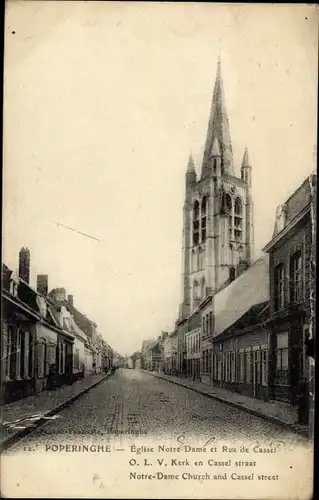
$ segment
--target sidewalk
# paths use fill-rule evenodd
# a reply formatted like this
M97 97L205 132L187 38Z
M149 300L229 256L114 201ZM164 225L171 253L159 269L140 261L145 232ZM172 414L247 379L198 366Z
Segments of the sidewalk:
M308 426L298 425L298 417L297 410L287 403L276 401L271 401L267 402L204 383L187 378L174 376L165 375L161 373L147 372L151 375L158 377L193 390L204 395L215 399L272 422L287 428L291 431L302 435L308 438Z
M32 396L4 405L0 409L0 421L1 425L0 430L0 448L1 450L11 444L17 439L22 437L27 434L37 426L45 422L46 419L52 418L59 411L98 384L110 375L111 371L106 374L104 373L88 376L81 380L79 380L70 385L63 386L51 391L44 391L39 394Z

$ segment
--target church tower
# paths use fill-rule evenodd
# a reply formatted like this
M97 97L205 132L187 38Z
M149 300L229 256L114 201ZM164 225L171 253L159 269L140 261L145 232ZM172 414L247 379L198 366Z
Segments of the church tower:
M180 317L185 317L193 311L207 295L214 293L230 282L251 265L254 257L254 231L252 189L252 169L246 147L243 157L240 176L236 177L228 116L226 108L221 68L221 62L219 58L206 139L201 171L201 175L197 177L194 162L190 155L185 176L185 201L183 211L183 243L182 302L180 308Z

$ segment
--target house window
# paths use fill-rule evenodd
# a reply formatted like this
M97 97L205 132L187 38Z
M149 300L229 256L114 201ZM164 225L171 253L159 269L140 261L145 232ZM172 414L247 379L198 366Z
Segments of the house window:
M79 359L79 348L77 348L75 349L74 358L74 368L75 370L79 370L80 366Z
M290 261L290 302L295 303L302 301L302 258L301 251L297 251L291 256Z
M202 201L201 212L201 240L203 243L206 239L206 224L207 206L207 199L205 195Z
M197 245L199 242L199 228L200 222L199 218L200 206L198 201L196 200L193 207L193 245Z
M246 351L245 355L246 365L245 376L246 374L246 383L249 384L251 383L251 351L249 350L250 351Z
M262 350L261 353L261 383L263 386L267 386L268 382L268 350Z
M19 355L17 358L18 365L17 368L17 372L20 378L24 378L25 374L24 372L25 370L25 348L26 332L22 330L19 330L20 344L19 351L20 349Z
M226 363L225 376L225 380L226 382L230 382L231 378L231 372L230 357L231 353L229 352L227 352L226 355Z
M7 325L5 322L3 325L3 336L7 335L7 341L3 343L4 351L3 353L5 361L5 377L7 378L11 378L11 369L12 359L11 361L12 356L13 348L12 350L13 338L13 329L11 325ZM5 349L6 347L6 351L5 353Z
M49 375L50 369L50 361L49 363L50 357L50 346L46 343L45 342L44 355L44 375L47 376Z
M29 372L29 366L30 346L30 333L28 332L24 332L24 371L22 376L26 378L30 377Z
M221 356L219 353L217 356L217 378L220 382L221 379L222 371L222 363Z
M245 381L245 354L244 352L240 352L239 355L239 381L240 383L244 383Z
M43 341L38 344L38 378L43 378L45 375L46 352L46 345Z
M275 267L275 310L279 310L283 308L284 306L284 268L283 264L280 264Z
M275 380L276 384L281 385L288 385L288 371L289 367L288 352L288 331L283 333L277 334L276 362L276 367Z
M235 352L231 352L231 382L236 382L236 359Z

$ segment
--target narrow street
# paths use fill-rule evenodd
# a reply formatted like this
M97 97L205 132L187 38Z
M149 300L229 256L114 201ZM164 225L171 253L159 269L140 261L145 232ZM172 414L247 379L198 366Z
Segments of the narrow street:
M121 436L125 435L125 439L136 439L137 436L173 440L187 435L199 443L210 439L260 442L265 441L282 441L291 446L303 442L303 438L279 426L193 391L157 378L147 373L129 369L119 369L115 374L84 395L60 412L55 420L49 421L12 446L6 453L10 453L31 447L36 443L41 443L41 447L61 440L65 443L86 437L100 442L108 440L110 436Z

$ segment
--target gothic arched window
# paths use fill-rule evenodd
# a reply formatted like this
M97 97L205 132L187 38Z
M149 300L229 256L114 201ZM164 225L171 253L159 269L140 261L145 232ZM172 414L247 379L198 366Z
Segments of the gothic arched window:
M193 303L195 307L196 305L196 303L199 298L199 284L196 279L193 284Z
M235 201L234 210L234 237L236 241L242 241L243 237L243 205L242 201L238 196Z
M200 219L199 221L200 215L200 205L198 201L196 200L193 207L193 244L196 245L199 243L199 227Z
M223 213L228 216L229 228L229 240L232 240L233 230L233 200L230 194L228 193L224 193L223 198Z
M205 278L203 277L201 281L201 300L203 300L206 296L206 287Z
M207 211L207 198L205 195L202 200L201 209L201 240L203 243L206 239L206 231Z
M238 196L235 201L235 216L242 216L243 207L242 205L242 201Z

